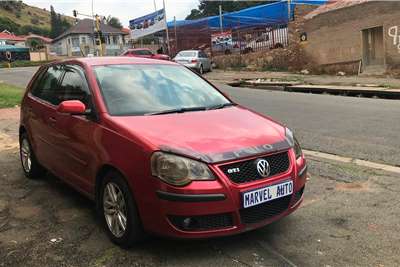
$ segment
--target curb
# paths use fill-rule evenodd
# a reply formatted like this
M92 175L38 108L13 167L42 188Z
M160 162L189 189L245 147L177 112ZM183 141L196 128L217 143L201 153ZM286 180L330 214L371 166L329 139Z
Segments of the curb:
M256 89L278 91L321 94L328 93L328 94L349 96L366 97L376 97L388 99L400 99L400 89L390 89L382 87L371 87L345 86L323 85L307 85L295 83L285 82L257 82L245 81L241 80L243 81L226 82L226 84L235 87L246 87Z

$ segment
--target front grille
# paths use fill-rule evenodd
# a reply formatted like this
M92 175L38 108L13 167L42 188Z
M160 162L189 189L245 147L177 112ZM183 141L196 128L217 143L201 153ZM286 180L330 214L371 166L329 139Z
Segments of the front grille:
M301 198L303 194L304 190L305 187L303 186L299 191L294 194L293 200L293 204L296 204Z
M257 223L262 221L273 217L280 214L288 209L289 205L292 195L284 197L267 202L259 205L244 209L240 209L240 215L242 223L247 224Z
M269 177L282 173L286 172L290 166L288 152L284 152L255 159L224 165L220 167L226 176L232 181L236 183L244 183L264 179L257 171L256 162L259 159L264 159L269 162L270 168L270 172Z
M224 214L205 215L199 216L176 216L172 215L168 217L171 223L177 228L184 231L197 231L215 229L233 227L233 221L232 216L229 212Z

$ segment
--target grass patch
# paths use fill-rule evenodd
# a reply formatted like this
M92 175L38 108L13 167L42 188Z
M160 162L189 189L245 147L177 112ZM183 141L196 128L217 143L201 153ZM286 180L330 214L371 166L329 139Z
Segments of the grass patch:
M51 62L53 61L35 61L37 62L31 61L27 61L19 60L11 63L11 67L23 67L36 66L40 66L47 63ZM3 62L0 64L0 68L8 68L8 66L7 62Z
M0 108L16 107L14 106L19 105L20 105L21 99L24 93L24 91L22 88L10 85L4 83L0 83Z

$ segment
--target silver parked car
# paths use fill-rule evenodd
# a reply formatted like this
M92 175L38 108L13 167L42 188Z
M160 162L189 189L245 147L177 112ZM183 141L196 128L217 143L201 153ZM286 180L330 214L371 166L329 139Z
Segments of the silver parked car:
M197 71L201 74L202 74L207 71L212 71L212 64L211 60L207 55L207 54L200 50L187 50L179 52L173 60L174 61Z

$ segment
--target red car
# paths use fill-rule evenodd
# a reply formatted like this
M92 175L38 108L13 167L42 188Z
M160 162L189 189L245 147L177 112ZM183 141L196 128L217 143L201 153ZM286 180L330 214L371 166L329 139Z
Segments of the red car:
M111 240L122 246L129 246L142 239L145 232L179 238L205 238L235 234L261 227L286 216L298 208L303 198L307 167L302 151L292 132L281 124L237 104L204 79L188 69L174 62L125 57L74 59L42 66L30 82L22 101L20 127L20 153L23 170L28 178L40 177L48 170L85 195L95 201Z
M121 56L135 57L148 58L162 60L170 60L170 58L168 55L160 54L154 54L150 49L144 48L139 48L135 49L129 49L122 54Z

